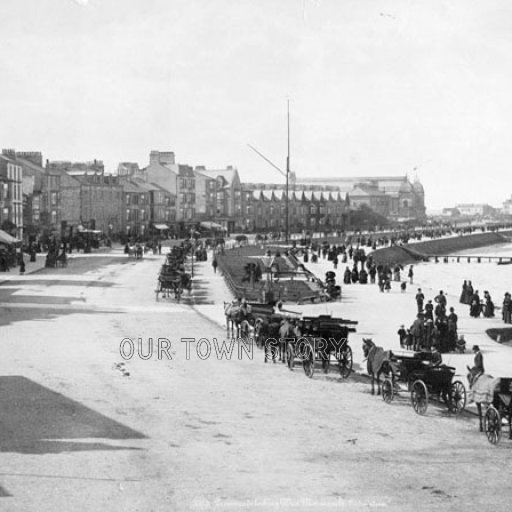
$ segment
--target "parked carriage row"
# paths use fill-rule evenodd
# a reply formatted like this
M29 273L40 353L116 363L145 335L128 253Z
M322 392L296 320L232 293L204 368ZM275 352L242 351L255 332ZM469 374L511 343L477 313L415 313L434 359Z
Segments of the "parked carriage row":
M292 371L298 364L302 366L306 375L311 378L315 372L315 363L320 362L324 373L329 372L333 358L341 377L345 379L351 374L353 365L352 350L348 341L349 333L355 332L356 321L324 315L309 317L267 304L249 303L244 305L224 303L228 329L238 337L250 336L251 320L254 325L254 337L259 347L265 350L265 360L278 358ZM380 389L379 376L383 374L382 397L386 403L390 403L401 394L408 393L413 410L420 415L425 415L431 400L444 403L450 412L459 415L466 409L467 391L462 381L456 378L456 368L434 362L431 352L419 352L412 354L396 354L378 347L370 340L366 339L363 343L363 351L368 364L368 372L372 379L372 394L374 390L374 381L377 377L378 393ZM493 379L490 398L485 402L489 404L481 430L485 431L488 441L495 444L501 440L504 421L508 424L510 440L512 437L512 378ZM287 331L288 325L299 328L300 336L295 336L292 328Z

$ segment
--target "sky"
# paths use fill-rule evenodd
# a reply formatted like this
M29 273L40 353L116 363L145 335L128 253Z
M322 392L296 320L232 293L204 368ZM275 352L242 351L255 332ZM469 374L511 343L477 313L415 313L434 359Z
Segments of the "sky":
M0 60L2 64L0 146L21 151L41 151L48 160L104 160L107 171L114 171L119 161L134 161L146 167L150 150L174 151L179 163L217 168L236 165L243 181L283 183L284 178L248 147L250 143L282 169L286 169L287 139L287 102L290 102L290 168L300 176L350 176L417 175L425 189L427 208L437 209L463 202L485 202L498 206L512 194L510 168L512 121L512 2L506 0L211 0L1 0Z

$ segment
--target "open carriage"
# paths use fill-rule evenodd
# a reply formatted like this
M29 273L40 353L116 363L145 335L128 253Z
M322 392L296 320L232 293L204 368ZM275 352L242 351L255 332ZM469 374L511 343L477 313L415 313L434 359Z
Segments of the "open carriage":
M454 380L455 374L455 368L444 365L433 365L431 352L418 352L411 355L399 355L393 354L391 361L393 372L386 377L382 385L382 397L388 404L392 401L396 393L402 391L410 392L411 404L416 414L425 415L431 398L443 401L451 412L459 414L464 410L466 403L466 390L464 384L459 380Z
M484 428L488 441L492 444L497 444L501 440L504 422L508 426L509 432L509 439L512 439L512 378L499 378L494 393L493 402L489 406L486 412L484 420Z
M191 291L192 280L190 275L182 270L167 265L163 265L158 277L157 287L155 291L156 295L156 300L158 301L160 293L163 298L170 298L172 295L178 303L185 289Z
M327 315L321 315L316 317L303 317L300 322L301 337L287 342L287 357L288 367L292 370L296 362L301 363L306 375L311 378L314 374L316 361L321 362L324 373L329 371L332 355L335 359L338 370L342 378L346 378L351 374L353 363L352 350L348 343L348 334L357 330L350 325L357 325L358 322L334 317Z

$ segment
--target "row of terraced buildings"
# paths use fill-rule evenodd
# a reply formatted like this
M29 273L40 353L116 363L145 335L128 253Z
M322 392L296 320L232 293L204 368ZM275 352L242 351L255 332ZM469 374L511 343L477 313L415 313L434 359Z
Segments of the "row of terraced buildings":
M350 210L365 204L385 215L394 213L390 210L393 204L397 214L406 210L410 216L412 207L418 218L424 215L424 201L415 184L411 185L406 177L388 178L395 185L394 190L382 191L373 178L356 178L352 187L346 190L335 184L310 183L307 179L300 182L291 172L288 200L284 186L241 182L237 169L231 166L221 169L211 169L177 163L173 152L151 151L148 166L141 168L134 162L120 162L116 174L106 174L102 161L96 160L90 162L44 161L41 152L18 152L14 150L3 150L0 156L0 225L19 238L36 237L45 231L67 235L76 230L96 230L110 236L150 237L156 234L173 235L201 225L212 228L221 227L229 232L238 231L285 231L287 206L290 232L317 231L340 231L349 227Z

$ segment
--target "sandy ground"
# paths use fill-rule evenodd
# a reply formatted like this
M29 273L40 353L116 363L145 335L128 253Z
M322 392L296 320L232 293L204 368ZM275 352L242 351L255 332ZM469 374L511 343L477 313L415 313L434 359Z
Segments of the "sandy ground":
M75 262L60 274L31 274L0 284L0 390L1 510L174 510L401 510L509 510L511 441L505 440L496 448L488 444L472 416L453 417L441 406L432 405L425 417L416 416L405 393L390 406L370 394L367 380L356 376L342 382L334 373L307 379L301 369L291 372L279 364L263 364L261 351L252 359L236 350L230 361L216 358L213 339L224 340L221 302L230 297L220 275L214 275L209 262L195 264L195 289L187 304L155 300L156 275L163 258L151 256L140 262L113 260L95 268ZM360 336L372 335L379 344L395 345L398 316L406 322L415 308L413 290L404 295L394 290L383 297L376 288L346 287L343 303L314 306L361 322L351 343L357 361L361 361ZM148 339L169 339L171 361L165 355L144 360L138 355L125 362L119 352L122 339L141 340L146 354ZM212 356L202 361L193 345L188 359L182 338L206 339L201 348L212 347ZM429 280L418 267L418 280Z

